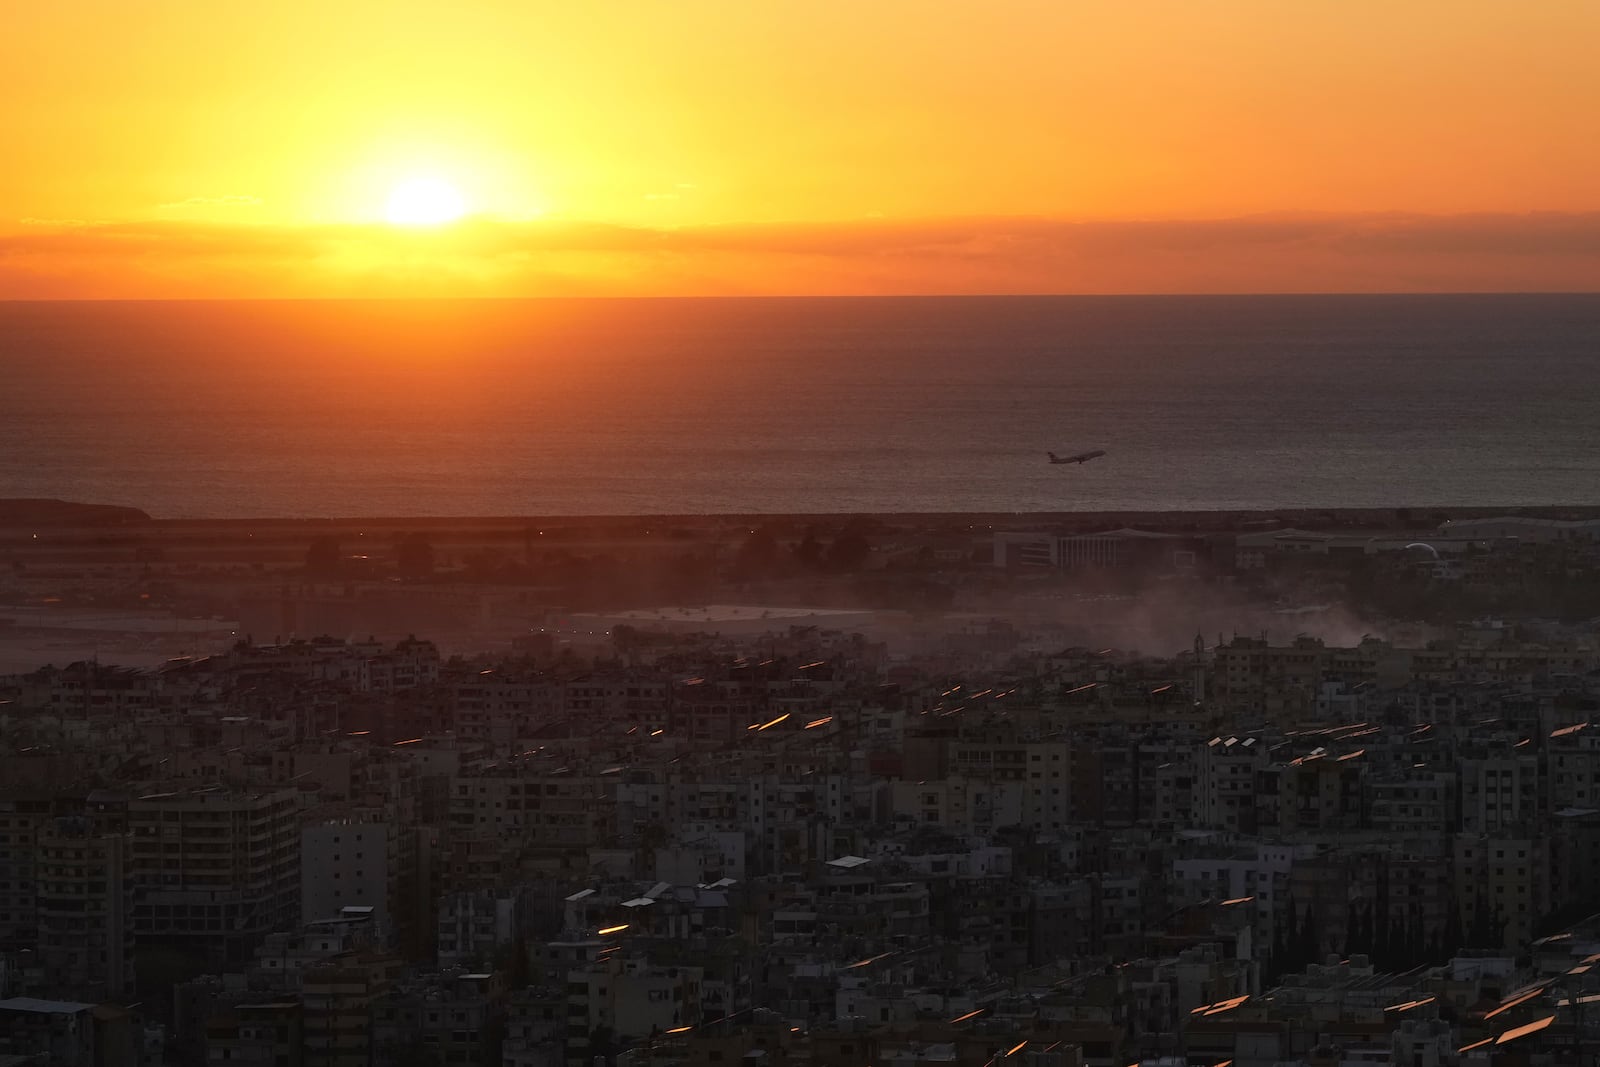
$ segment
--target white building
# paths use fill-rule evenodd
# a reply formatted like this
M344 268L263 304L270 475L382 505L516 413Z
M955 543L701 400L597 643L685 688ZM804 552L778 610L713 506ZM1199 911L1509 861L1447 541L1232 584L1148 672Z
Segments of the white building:
M1265 747L1252 737L1240 738L1231 736L1226 738L1211 738L1201 750L1197 761L1195 795L1197 826L1236 831L1253 831L1256 772L1267 764Z
M371 907L379 928L391 930L390 887L396 857L392 853L393 828L389 823L351 817L303 827L301 834L301 917L306 922L337 916L347 906Z
M1450 520L1441 525L1440 533L1447 537L1476 540L1514 539L1526 543L1587 542L1592 543L1600 539L1600 520L1566 520L1513 516Z
M849 632L867 632L877 628L878 613L868 610L752 605L708 605L648 609L609 613L579 613L550 620L557 637L587 637L608 635L619 625L653 633L698 634L729 636L751 636L769 633L787 633L791 627L806 627Z

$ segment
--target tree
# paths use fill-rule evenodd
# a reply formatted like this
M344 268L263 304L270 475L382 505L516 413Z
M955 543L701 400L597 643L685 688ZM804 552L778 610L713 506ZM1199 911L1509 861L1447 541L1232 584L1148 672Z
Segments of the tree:
M1373 956L1376 950L1373 934L1373 905L1368 901L1353 903L1350 909L1343 952L1346 957L1362 954Z
M432 544L420 533L412 533L403 538L399 543L397 564L400 575L411 578L426 578L433 574L435 567L435 553Z
M851 520L830 545L827 554L827 562L831 568L842 571L854 571L860 568L867 560L871 553L871 546L865 536L863 525L857 520Z
M512 944L500 950L495 961L495 969L505 975L510 988L521 988L530 982L530 972L528 960L528 945L526 937L518 937Z
M1323 953L1320 918L1309 904L1304 911L1302 923L1297 936L1295 945L1298 958L1302 961L1296 969L1298 970L1320 959Z
M1448 903L1445 924L1440 934L1437 947L1433 954L1434 961L1446 961L1459 953L1464 945L1465 933L1461 920L1459 902L1452 897Z
M762 526L749 534L738 550L733 569L736 577L748 579L767 575L774 569L779 553L776 537L770 527Z
M803 567L809 569L815 569L821 565L823 556L823 547L817 536L815 526L808 526L805 531L803 539L794 549L794 555L797 562Z
M591 1030L588 1039L588 1057L591 1062L595 1059L603 1060L608 1065L614 1062L616 1051L616 1043L613 1031L608 1027L602 1024Z
M1299 910L1291 894L1287 899L1275 925L1273 944L1269 958L1266 976L1268 983L1276 983L1282 975L1301 971L1311 960L1305 949L1298 925Z
M308 576L316 578L338 578L342 571L342 552L338 540L331 536L323 536L315 539L308 548L305 558L305 569Z
M1480 887L1477 892L1475 908L1471 924L1465 933L1465 946L1471 948L1498 949L1505 947L1505 937L1504 933L1505 921L1499 905L1491 906L1484 890Z
M525 575L527 569L499 548L486 547L467 553L462 560L464 575L468 580L482 582L499 582L519 579Z
M644 633L637 628L626 624L616 624L611 631L612 645L619 654L625 656L646 646L648 642Z

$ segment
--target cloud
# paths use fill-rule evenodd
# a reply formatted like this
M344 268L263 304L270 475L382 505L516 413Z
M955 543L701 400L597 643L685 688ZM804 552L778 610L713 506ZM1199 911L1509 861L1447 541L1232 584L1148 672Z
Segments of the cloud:
M479 219L437 230L409 230L380 225L246 225L181 219L116 223L35 220L0 236L0 296L98 296L537 295L550 292L618 295L1183 292L1600 290L1600 212L1520 215L1268 215L1209 220L1084 221L1042 218L868 219L844 222L654 228L553 218L517 221Z
M95 225L91 220L60 218L62 219L26 217L18 220L18 224L25 227L41 227L53 229L69 229Z
M261 198L251 195L226 195L209 197L198 196L179 201L160 204L159 208L165 210L198 207L249 207L260 206L263 202Z

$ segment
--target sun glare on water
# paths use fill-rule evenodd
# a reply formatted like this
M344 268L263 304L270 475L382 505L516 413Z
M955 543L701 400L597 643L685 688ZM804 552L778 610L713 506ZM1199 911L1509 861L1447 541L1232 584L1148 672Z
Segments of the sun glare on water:
M419 178L406 181L396 186L390 194L385 207L385 217L391 224L407 226L424 226L439 225L457 221L465 215L467 210L466 200L457 188L447 182L431 178Z

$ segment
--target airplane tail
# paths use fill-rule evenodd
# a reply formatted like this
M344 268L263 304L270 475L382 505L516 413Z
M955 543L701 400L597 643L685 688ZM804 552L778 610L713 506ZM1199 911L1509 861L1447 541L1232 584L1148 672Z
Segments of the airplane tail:
M1057 457L1055 453L1051 452L1047 452L1048 458L1053 462L1057 461Z

